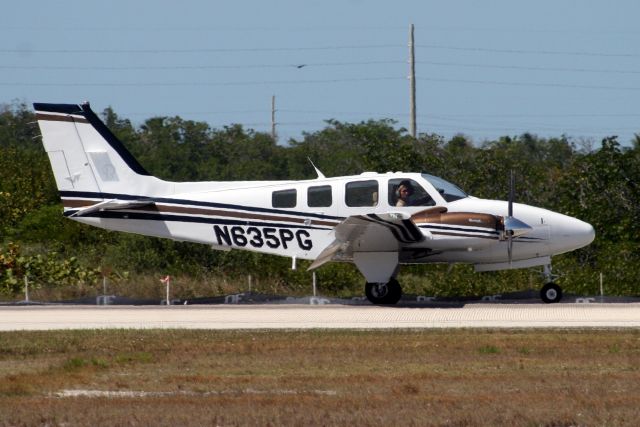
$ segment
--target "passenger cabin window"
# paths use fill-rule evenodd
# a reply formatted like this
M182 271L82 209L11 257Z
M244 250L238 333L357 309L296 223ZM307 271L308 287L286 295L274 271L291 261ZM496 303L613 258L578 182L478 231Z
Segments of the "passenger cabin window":
M332 204L332 191L331 186L327 185L323 186L314 186L308 188L307 197L307 202L309 207L330 207Z
M272 206L275 208L292 208L296 206L297 194L296 189L290 189L288 190L274 191L272 194Z
M368 181L356 181L347 183L345 189L345 202L347 206L352 207L378 206L378 182L375 180L370 180Z
M390 179L388 185L388 202L390 206L404 207L417 206L435 206L435 202L422 186L412 179L406 179L399 178L395 179Z

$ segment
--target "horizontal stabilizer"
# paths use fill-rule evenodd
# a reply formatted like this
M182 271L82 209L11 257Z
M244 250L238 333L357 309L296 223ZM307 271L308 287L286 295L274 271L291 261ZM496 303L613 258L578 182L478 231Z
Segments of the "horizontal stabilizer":
M135 208L154 204L154 202L149 200L125 200L114 199L110 200L107 200L85 208L80 209L71 215L69 217L80 217L85 216L98 211L114 210L118 210Z

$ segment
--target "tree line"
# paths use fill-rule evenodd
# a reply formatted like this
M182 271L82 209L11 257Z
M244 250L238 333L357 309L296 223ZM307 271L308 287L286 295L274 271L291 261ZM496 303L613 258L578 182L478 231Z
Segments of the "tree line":
M309 179L316 176L309 159L327 176L358 174L365 171L429 172L455 183L476 197L506 200L508 193L509 170L517 171L516 201L554 210L590 222L596 230L596 240L586 248L554 258L554 267L566 292L598 294L600 272L605 276L607 294L637 295L640 266L640 135L623 147L614 135L603 139L594 149L567 136L543 138L528 133L475 143L463 134L445 140L441 135L425 133L415 139L389 119L353 123L327 119L324 128L279 145L270 135L235 124L213 129L206 123L175 117L152 117L137 126L108 107L101 114L106 124L150 173L164 179L180 181ZM61 204L32 110L24 104L14 103L0 108L0 294L10 298L21 292L24 275L38 287L76 290L68 294L92 292L105 276L125 289L137 281L155 282L158 274L172 274L190 285L183 290L191 296L229 291L249 273L260 291L303 293L308 291L310 279L304 264L292 271L288 259L239 251L217 252L206 246L105 231L61 218ZM475 274L469 266L414 266L401 269L402 281L409 292L435 295L495 293L540 286L540 279L530 270ZM329 264L318 271L321 291L329 295L352 295L361 293L363 279L350 264Z

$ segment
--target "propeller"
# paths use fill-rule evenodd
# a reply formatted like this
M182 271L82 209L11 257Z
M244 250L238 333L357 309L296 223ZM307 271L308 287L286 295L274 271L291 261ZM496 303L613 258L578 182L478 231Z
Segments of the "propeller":
M523 235L530 231L532 227L513 216L513 204L515 196L515 174L513 169L510 172L508 208L508 214L504 221L504 229L505 235L508 241L508 258L510 267L512 263L513 245L513 239Z

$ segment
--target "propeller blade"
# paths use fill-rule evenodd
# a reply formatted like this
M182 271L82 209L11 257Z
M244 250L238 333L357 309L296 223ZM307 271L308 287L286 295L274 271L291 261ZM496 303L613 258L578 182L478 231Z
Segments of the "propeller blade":
M515 191L515 178L514 171L513 168L510 172L509 196L508 201L508 217L512 217L513 215L513 206Z
M513 239L525 234L532 229L532 227L513 216L513 207L515 196L515 172L511 168L510 173L508 207L508 215L504 219L504 231L508 241L507 252L508 250L508 261L510 266L512 265L513 251Z
M507 247L508 253L508 259L509 265L511 268L512 263L512 259L513 241L513 237L510 233L508 239L508 249Z

